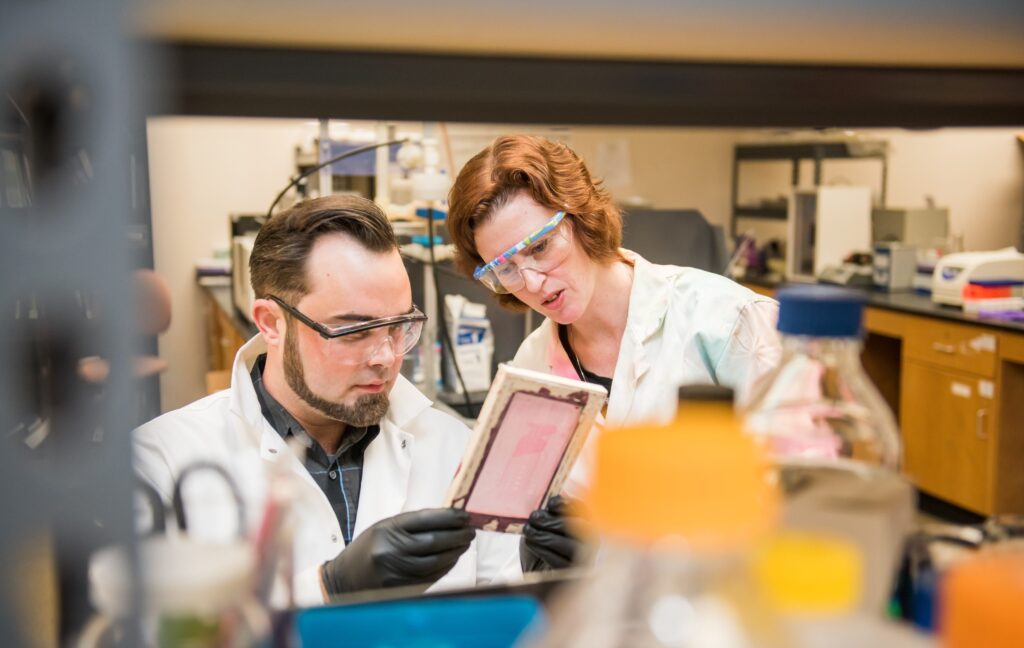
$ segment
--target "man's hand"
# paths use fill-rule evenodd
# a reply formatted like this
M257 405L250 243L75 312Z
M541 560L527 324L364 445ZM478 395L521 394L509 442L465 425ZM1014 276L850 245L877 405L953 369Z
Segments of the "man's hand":
M425 588L445 575L468 548L475 536L475 530L469 526L469 515L464 511L453 509L427 509L402 513L378 522L359 535L334 559L323 564L321 571L322 581L328 596L368 589L421 584Z
M571 566L578 555L581 544L580 539L571 532L570 528L575 525L577 521L570 521L570 500L562 496L555 496L550 499L546 508L537 510L531 513L520 543L520 560L524 572L567 568Z

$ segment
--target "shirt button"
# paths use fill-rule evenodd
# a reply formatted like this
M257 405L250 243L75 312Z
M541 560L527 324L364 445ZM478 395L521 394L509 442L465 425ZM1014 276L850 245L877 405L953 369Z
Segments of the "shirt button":
M337 543L338 541L338 535L334 534L333 533L330 537L332 543Z
M333 480L337 478L337 472L334 470L333 470L329 472L329 477L332 481Z

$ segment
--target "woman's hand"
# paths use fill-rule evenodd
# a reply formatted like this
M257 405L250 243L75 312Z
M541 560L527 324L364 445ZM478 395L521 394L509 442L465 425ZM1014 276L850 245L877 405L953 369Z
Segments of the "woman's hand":
M569 514L574 504L569 498L560 495L551 498L546 508L532 512L524 529L520 545L520 560L524 572L563 569L572 566L579 555L582 542L572 529L579 528L581 520Z

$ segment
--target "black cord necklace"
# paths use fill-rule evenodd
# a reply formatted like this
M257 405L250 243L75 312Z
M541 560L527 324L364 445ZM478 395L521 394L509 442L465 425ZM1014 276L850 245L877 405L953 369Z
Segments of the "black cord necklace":
M569 348L570 354L569 352L570 359L574 366L577 373L584 382L590 382L587 377L587 375L582 366L575 352L570 345Z
M563 348L570 360L580 380L586 382L592 382L587 379L586 375L578 358L569 341L569 326L560 324L558 328L559 339Z
M585 371L569 341L569 336L568 325L558 325L558 331L559 339L570 361L581 381L603 387L608 391L610 397L611 388L613 383L612 379L599 377L595 374ZM602 415L607 416L608 403L607 400L602 408ZM597 380L591 379L588 375L597 378Z

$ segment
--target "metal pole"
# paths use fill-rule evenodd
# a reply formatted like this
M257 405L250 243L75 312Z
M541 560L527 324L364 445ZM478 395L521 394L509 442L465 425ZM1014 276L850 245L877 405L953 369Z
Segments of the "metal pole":
M331 158L331 144L328 119L319 119L319 132L318 163L322 163ZM318 193L320 197L331 195L333 189L331 164L322 168L318 172L318 182L319 188Z
M379 207L386 211L391 203L389 188L390 189L389 175L390 169L390 147L379 147L375 153L375 193L374 200ZM395 127L384 122L379 122L376 128L376 135L379 142L391 141L395 139Z
M437 328L437 319L440 315L438 305L438 297L435 289L434 276L434 268L429 258L423 258L424 296L424 309L428 318L425 325L421 343L421 360L423 364L424 385L422 390L429 399L435 399L438 391L437 386L439 377L438 370L439 358L437 348L438 337Z

